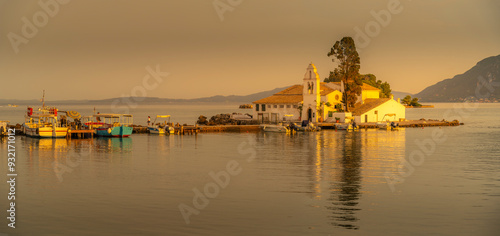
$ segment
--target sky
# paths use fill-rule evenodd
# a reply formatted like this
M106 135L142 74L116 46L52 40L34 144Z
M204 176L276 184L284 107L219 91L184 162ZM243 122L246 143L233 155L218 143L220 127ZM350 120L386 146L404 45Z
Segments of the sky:
M38 99L46 89L46 100L87 99L103 99L130 95L169 98L193 98L217 95L245 95L301 83L309 62L315 64L322 79L337 65L326 55L334 43L346 36L354 37L361 60L361 74L372 73L380 80L389 82L393 90L415 93L442 80L463 73L485 57L500 55L500 0L418 0L329 0L184 0L180 1L160 0L127 1L109 0L60 0L16 1L0 0L0 99Z

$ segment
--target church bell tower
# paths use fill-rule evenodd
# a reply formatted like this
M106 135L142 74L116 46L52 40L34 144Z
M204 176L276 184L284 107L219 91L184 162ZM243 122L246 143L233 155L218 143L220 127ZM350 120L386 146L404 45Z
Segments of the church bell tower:
M318 120L317 108L320 103L320 79L315 66L311 63L307 68L303 81L303 108L301 116L301 120L309 120L312 122L317 122Z

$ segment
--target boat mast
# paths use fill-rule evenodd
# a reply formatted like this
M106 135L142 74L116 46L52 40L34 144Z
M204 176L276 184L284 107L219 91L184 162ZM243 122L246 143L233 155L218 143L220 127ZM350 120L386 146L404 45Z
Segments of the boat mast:
M45 95L45 90L43 90L42 104L42 107L44 110L45 106L45 99L44 101Z

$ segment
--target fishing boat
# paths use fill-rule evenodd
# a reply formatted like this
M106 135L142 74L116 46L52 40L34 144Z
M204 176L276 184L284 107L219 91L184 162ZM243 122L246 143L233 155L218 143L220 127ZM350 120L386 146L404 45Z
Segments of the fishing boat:
M81 118L81 120L82 126L89 129L93 129L102 127L102 126L106 124L100 121L100 120L98 121L96 116L85 116Z
M133 121L133 116L129 114L96 114L94 116L98 122L102 122L103 125L95 129L96 135L103 137L127 137L131 135L133 130L131 126Z
M42 103L42 107L36 110L32 107L27 107L27 112L25 116L25 121L23 124L23 131L25 135L30 137L45 138L61 138L66 137L68 131L68 127L64 127L58 120L58 108L45 106L45 91L43 91Z
M0 121L0 136L4 136L8 135L8 128L7 126L10 121L3 120L5 121Z
M57 109L55 110L55 114L47 114L43 113L39 114L32 114L32 108L28 107L28 114L26 115L26 119L23 125L23 131L26 135L30 137L45 138L62 138L66 137L68 131L68 127L62 127L58 121L57 116Z
M170 115L157 115L155 119L152 124L153 125L148 126L148 129L151 134L173 134L174 132L174 127L171 125L170 120ZM163 123L156 123L157 119L164 119Z

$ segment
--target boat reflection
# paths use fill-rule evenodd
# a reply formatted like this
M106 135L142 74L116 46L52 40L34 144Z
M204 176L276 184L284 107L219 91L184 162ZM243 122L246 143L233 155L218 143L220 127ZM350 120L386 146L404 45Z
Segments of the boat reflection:
M114 138L100 137L95 139L95 148L97 152L106 153L128 153L132 151L132 139L130 138Z

